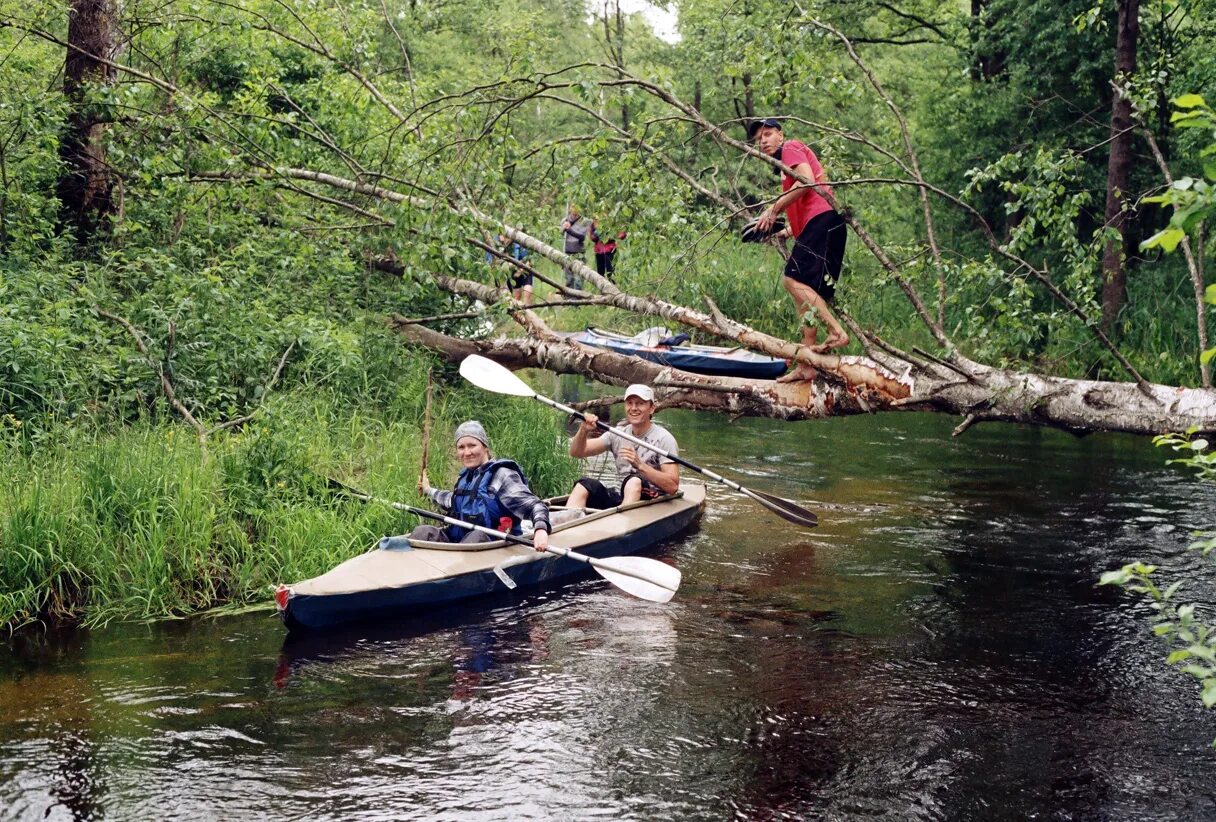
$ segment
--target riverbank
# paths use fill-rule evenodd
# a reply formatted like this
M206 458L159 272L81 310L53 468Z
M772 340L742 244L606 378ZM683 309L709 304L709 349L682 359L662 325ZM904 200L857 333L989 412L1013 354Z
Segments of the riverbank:
M8 479L0 489L0 621L10 629L36 622L100 625L113 620L151 619L190 614L220 605L258 601L280 580L308 578L365 549L382 535L409 530L412 519L386 507L338 499L326 488L326 474L344 477L387 497L415 503L420 454L425 372L407 375L397 401L386 404L355 403L318 389L271 397L254 419L241 429L212 436L204 449L191 430L174 419L149 419L122 426L64 426L49 443L37 447L11 440L0 449L0 473ZM490 404L495 400L462 388L439 392L430 460L432 481L448 483L454 474L448 434L456 418L481 417L497 452L518 460L537 490L551 495L569 486L575 470L558 439L560 420L544 409L524 402Z

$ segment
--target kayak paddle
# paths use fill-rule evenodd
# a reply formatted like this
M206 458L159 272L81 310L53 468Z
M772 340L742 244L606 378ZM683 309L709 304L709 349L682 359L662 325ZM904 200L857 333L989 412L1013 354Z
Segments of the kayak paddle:
M811 528L818 524L818 515L792 501L775 495L749 489L710 470L701 467L643 441L619 429L608 425L602 421L597 421L597 427L603 431L644 447L731 488L749 497L788 521ZM479 355L468 355L460 364L459 371L464 378L482 389L496 393L531 398L561 411L581 417L580 411L538 394L517 376L499 363Z
M619 588L636 597L654 602L668 602L673 596L681 582L681 572L670 565L645 557L625 556L600 559L551 545L545 551L589 564L604 578ZM360 500L381 503L397 509L466 529L475 530L502 540L534 548L531 540L505 532L474 524L402 503L373 496L358 490L330 477L328 481L330 486ZM494 569L496 574L510 589L516 585L503 569L530 559L525 557L515 557Z

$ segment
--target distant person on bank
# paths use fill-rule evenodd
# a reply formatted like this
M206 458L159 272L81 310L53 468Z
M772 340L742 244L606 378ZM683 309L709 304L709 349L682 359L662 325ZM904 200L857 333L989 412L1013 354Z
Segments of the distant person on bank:
M847 226L843 219L817 190L783 172L781 176L783 194L762 213L756 224L759 231L768 230L783 212L788 219L789 236L794 237L794 246L784 270L783 285L793 299L802 323L803 345L813 351L821 352L849 345L849 336L829 307L834 300L836 284L841 272L847 235ZM764 153L779 160L805 178L826 184L826 176L815 154L803 142L785 139L780 121L771 118L752 122L749 127L749 139ZM815 370L801 363L795 370L780 378L781 383L815 377ZM811 310L829 331L822 345L817 342L818 327L807 320Z
M591 224L581 216L577 206L571 205L567 214L561 225L564 238L564 250L565 254L576 259L586 265L585 242L591 228ZM566 287L577 289L582 289L582 278L567 269L565 277Z
M507 284L513 299L526 305L530 305L532 301L534 278L530 272L516 266L512 266L507 278ZM498 247L514 260L521 262L527 258L528 252L520 243L511 241L505 234L500 233L497 237ZM487 250L486 255L487 263L492 265L502 261Z
M570 494L566 506L573 508L607 509L649 498L675 493L679 487L679 465L653 450L639 446L608 432L597 438L590 437L597 429L597 415L587 413L571 441L569 449L570 456L578 458L592 457L608 451L612 454L620 483L619 488L608 488L601 481L588 477L579 478ZM678 446L674 437L664 428L652 420L655 408L653 390L648 386L634 383L625 392L625 419L615 427L674 456L678 456Z
M593 252L595 256L597 273L611 281L614 273L614 257L617 250L617 241L625 239L627 235L625 231L618 231L614 237L613 232L601 229L598 221L593 221L591 225L591 235L594 242Z
M551 529L548 506L529 489L518 464L508 459L492 459L486 431L478 421L470 420L459 425L455 432L456 453L463 466L453 491L434 489L425 474L419 479L418 490L452 518L517 535L521 534L521 522L528 518L533 524L533 543L537 551L546 550ZM412 531L409 538L426 541L462 543L490 542L495 538L481 532L450 525L445 527L421 524Z

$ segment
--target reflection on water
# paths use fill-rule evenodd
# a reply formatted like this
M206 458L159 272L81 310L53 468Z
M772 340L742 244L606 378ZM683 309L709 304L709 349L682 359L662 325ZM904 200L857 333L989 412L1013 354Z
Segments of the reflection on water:
M744 818L1211 818L1216 808L1210 744L1216 728L1188 678L1161 668L1162 650L1144 632L1145 610L1117 591L1093 586L1099 573L1135 556L1181 572L1202 567L1184 545L1216 508L1216 495L1163 464L1163 456L1141 441L1122 437L1085 438L996 426L949 438L950 420L892 416L800 425L749 421L725 427L719 418L663 412L688 457L818 509L823 525L812 532L796 529L716 485L702 527L668 550L685 575L680 594L668 605L641 603L596 580L387 625L290 640L270 614L69 634L13 648L0 667L0 819L250 818Z

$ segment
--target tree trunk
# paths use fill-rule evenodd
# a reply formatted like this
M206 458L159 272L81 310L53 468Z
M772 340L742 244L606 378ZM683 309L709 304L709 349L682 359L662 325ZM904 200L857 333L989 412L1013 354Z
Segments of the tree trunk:
M992 80L1004 71L1007 56L999 51L991 51L989 43L985 42L987 32L992 28L984 13L990 0L971 0L971 9L970 32L973 51L971 77L976 80Z
M953 362L935 359L922 360L889 347L870 347L873 356L833 356L833 368L816 379L784 383L774 381L695 375L639 359L580 345L552 332L536 313L515 302L511 314L530 336L524 340L471 341L448 337L397 315L388 324L409 341L441 351L454 361L476 352L499 360L510 368L539 367L562 373L577 373L613 384L644 382L673 389L664 399L666 405L788 420L816 419L888 410L932 411L964 416L956 434L981 421L1020 422L1076 432L1115 431L1148 435L1191 428L1216 433L1216 390L1057 378L988 367L959 357ZM671 307L660 315L764 351L772 338L741 326L715 312L710 327L693 311ZM488 306L510 300L505 290L443 275L431 275L439 288ZM608 296L618 308L651 313L621 292Z
M111 59L115 49L116 9L114 0L71 0L63 91L72 108L60 143L59 154L63 166L57 187L65 222L69 224L81 244L87 243L97 231L107 226L116 206L113 196L114 180L105 155L104 138L108 117L101 108L89 100L90 92L113 81L115 74L113 66L104 61Z
M616 0L615 9L616 33L616 65L622 70L620 77L624 77L625 62L624 58L625 30L625 18L621 11L620 0ZM628 96L621 94L621 112L622 130L629 131L629 117Z
M614 16L612 21L609 20L610 7L606 2L604 6L602 21L606 46L614 64L618 71L618 77L622 78L626 77L624 58L625 19L620 6L620 0L616 0L615 4L612 9ZM620 97L621 130L628 131L629 126L629 109L626 95L622 93Z
M1138 34L1138 14L1139 0L1119 0L1115 64L1115 90L1112 107L1105 217L1105 225L1108 235L1104 244L1102 290L1102 328L1110 335L1113 331L1116 319L1126 300L1126 229L1127 221L1126 198L1130 177L1132 130L1133 123L1131 102L1122 89L1135 72Z
M1216 432L1216 391L1151 385L1151 400L1136 384L1057 378L982 367L970 381L946 369L925 368L899 378L911 393L905 399L895 400L878 392L816 380L793 383L695 375L636 358L592 348L557 337L470 341L445 335L394 316L388 324L407 341L439 351L455 363L474 352L491 358L510 368L542 368L561 373L576 373L618 386L641 381L659 388L660 405L787 420L805 420L883 411L927 411L962 415L956 435L980 421L1004 421L1052 427L1076 433L1107 431L1151 435L1165 431L1181 431L1193 426L1204 432ZM858 367L878 367L871 360L850 356Z

